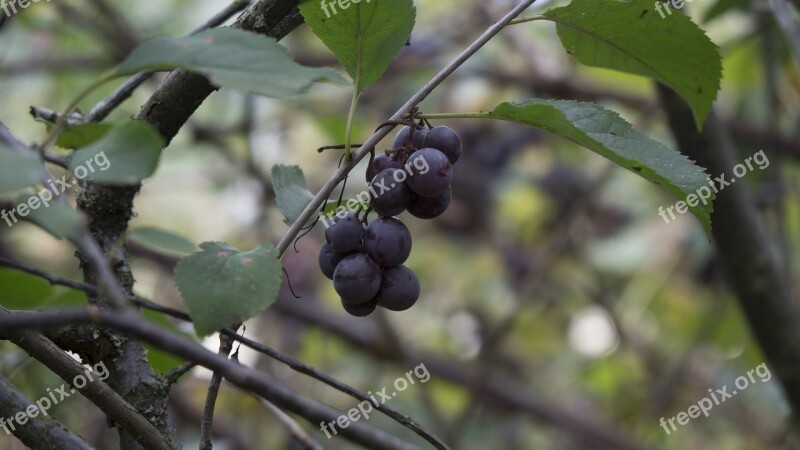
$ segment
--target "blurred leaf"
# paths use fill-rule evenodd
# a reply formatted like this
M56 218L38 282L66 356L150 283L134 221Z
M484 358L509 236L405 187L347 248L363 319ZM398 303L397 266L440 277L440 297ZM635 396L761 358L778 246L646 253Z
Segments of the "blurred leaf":
M148 360L153 368L162 374L166 374L173 368L183 363L185 360L162 350L156 347L145 344ZM183 332L180 328L176 326L163 314L147 309L142 309L142 316L146 319L175 334L179 334L196 341L194 336Z
M561 100L546 100L534 99L521 103L502 103L490 113L490 117L522 123L546 130L577 143L658 185L680 200L685 200L686 196L694 193L701 187L708 187L708 176L702 168L692 163L687 157L659 142L652 139L636 130L618 115L595 104ZM710 217L714 204L705 205L701 203L688 209L699 219L709 236L711 228ZM710 192L712 201L715 195Z
M197 248L195 244L186 238L170 231L152 227L141 227L131 230L128 234L128 239L145 246L159 250L164 250L176 253L186 254L195 252Z
M87 123L78 125L71 126L64 129L57 139L56 144L60 147L70 149L75 149L84 147L93 143L105 135L113 126L107 123Z
M66 287L50 285L47 281L39 277L15 270L0 267L0 285L4 289L0 305L10 309L27 310L41 308L62 308L82 306L87 305L87 297L83 291Z
M275 301L281 285L282 275L282 266L275 248L272 244L267 244L247 252L241 252L228 244L216 242L207 242L200 245L202 251L189 256L180 261L175 270L175 281L187 306L193 319L196 332L200 337L209 335L221 328L231 325L236 322L243 322L259 314Z
M409 40L415 23L416 9L412 0L396 0L353 3L349 7L341 8L342 3L319 2L315 0L301 2L300 9L305 19L313 31L336 56L353 80L356 91L359 93L380 78L396 55Z
M63 292L53 297L44 303L43 306L50 308L64 308L85 306L89 303L85 292L78 290L69 288L65 288Z
M734 9L741 10L747 10L750 6L750 0L718 0L705 14L703 18L703 23L706 24Z
M57 203L52 203L48 206L41 205L36 209L31 209L24 219L40 227L53 236L58 239L75 239L80 229L80 224L81 216L76 210L65 204ZM31 197L19 200L24 201Z
M634 0L627 2L615 0L573 0L570 5L548 11L545 15L557 22L557 32L567 53L583 64L611 69L652 78L670 87L685 99L693 110L697 127L701 129L704 122L710 112L718 91L722 74L721 59L717 47L696 24L683 14L675 13L662 18L654 9L652 0Z
M0 268L0 284L3 288L3 294L0 298L0 305L8 309L16 310L29 309L33 309L39 307L52 295L53 287L46 281L38 277L10 269L4 268Z
M326 68L310 68L296 64L275 39L242 30L227 28L216 28L187 37L158 37L150 39L138 46L116 70L117 75L131 75L143 70L169 70L180 68L205 75L215 84L274 97L285 97L301 94L315 82L324 81L343 83L343 79L333 70Z
M157 168L161 151L165 145L163 138L147 123L137 120L127 120L115 125L101 138L85 148L77 151L72 157L69 164L70 170L79 178L83 177L92 181L110 184L135 184L152 175Z
M35 154L19 154L15 153L3 143L0 143L0 193L15 191L37 183L40 179L43 172L43 165Z
M271 170L273 187L276 194L276 200L279 208L285 217L284 222L288 224L292 224L297 220L304 209L312 200L313 195L307 187L306 181L303 172L301 168L297 166L274 165Z

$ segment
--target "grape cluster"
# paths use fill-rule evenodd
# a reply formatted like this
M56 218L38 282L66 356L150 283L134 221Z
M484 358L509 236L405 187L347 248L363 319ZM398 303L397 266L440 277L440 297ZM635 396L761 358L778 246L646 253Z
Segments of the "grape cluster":
M451 198L452 166L460 157L462 144L457 134L448 127L423 128L415 125L403 128L396 136L392 150L371 160L366 175L370 188L370 207L380 216L366 227L354 212L342 212L333 217L325 233L326 240L319 251L319 266L325 276L333 280L334 288L341 298L343 308L352 315L360 317L367 316L380 306L393 311L403 311L412 307L420 296L420 283L415 273L404 264L410 254L412 242L409 230L396 216L405 211L418 218L429 219L439 216L448 208Z

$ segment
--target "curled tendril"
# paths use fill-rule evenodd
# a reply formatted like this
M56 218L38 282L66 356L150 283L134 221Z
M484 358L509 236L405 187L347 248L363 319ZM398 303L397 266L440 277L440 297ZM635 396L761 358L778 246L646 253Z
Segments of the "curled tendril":
M291 293L294 297L296 299L300 299L303 297L296 295L296 294L293 289L291 283L289 275L285 268L283 268L283 272L285 273L288 287L289 287Z

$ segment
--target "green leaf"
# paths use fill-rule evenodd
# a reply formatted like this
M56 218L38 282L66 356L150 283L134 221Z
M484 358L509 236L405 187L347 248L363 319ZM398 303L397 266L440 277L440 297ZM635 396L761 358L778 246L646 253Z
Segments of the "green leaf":
M535 99L520 103L502 103L488 115L493 118L512 121L537 127L573 141L660 186L681 201L702 187L708 188L708 176L702 168L694 164L685 156L636 130L616 113L590 103L560 100L543 100ZM690 211L699 219L706 232L710 235L711 225L710 215L713 209L713 203L689 206ZM711 201L715 196L711 193Z
M61 286L53 286L42 278L7 268L0 268L0 285L4 289L0 304L7 309L26 310L41 308L62 308L84 306L88 303L86 295L83 291Z
M215 84L274 97L288 97L304 93L314 82L325 81L343 83L343 79L333 70L326 68L311 68L300 65L293 61L286 51L275 39L242 30L227 28L216 28L187 37L159 37L147 40L138 47L116 69L116 75L129 75L145 70L169 70L180 68L205 75Z
M699 130L710 112L719 89L722 71L721 60L717 47L696 24L683 14L674 12L670 15L664 14L664 18L655 10L653 0L634 0L626 2L615 0L574 0L570 5L548 11L545 16L557 22L557 32L566 51L581 63L589 66L602 67L652 78L670 87L686 100L692 109Z
M338 2L324 2L325 7L317 0L302 1L299 9L312 30L336 56L353 80L356 92L360 93L382 76L395 56L409 40L415 23L416 11L412 0L369 0Z
M58 239L76 239L80 230L81 218L80 214L74 209L65 204L57 203L51 203L47 206L40 202L38 209L30 209L23 218L28 221L38 226L53 236ZM24 201L28 202L36 196L30 196L32 197L20 198L20 203ZM19 216L19 206L17 206L17 212Z
M145 246L159 250L182 254L187 254L195 252L197 248L195 244L184 237L172 232L153 227L139 227L129 232L127 237L130 240Z
M151 345L145 344L148 361L154 369L163 374L167 373L173 368L183 363L185 360ZM182 335L190 339L195 340L193 335L184 332L163 314L147 309L143 309L141 313L145 319L173 333Z
M55 289L44 280L38 277L6 268L0 268L0 286L3 286L3 294L0 298L0 305L8 309L32 309L40 306L49 299Z
M175 270L175 281L193 320L196 333L201 337L209 335L221 328L250 319L263 311L275 301L281 284L282 274L282 266L275 248L272 244L266 244L251 251L241 252L227 244L215 242L207 242L200 245L202 251L189 256L180 261Z
M312 199L313 195L307 187L306 181L301 167L293 166L276 165L271 169L273 188L276 194L277 203L279 208L284 215L286 224L291 224L295 222L302 212Z
M69 164L69 168L78 179L87 179L92 181L110 184L135 184L152 175L157 167L161 151L165 145L163 138L147 123L137 120L127 120L113 126L104 136L87 147L77 151L72 157Z
M0 142L0 193L12 192L37 183L43 173L43 166L38 157L33 154L19 154L15 153L4 144Z
M62 131L55 144L62 148L73 149L82 148L95 142L105 135L113 126L107 123L87 123L78 125L71 126Z

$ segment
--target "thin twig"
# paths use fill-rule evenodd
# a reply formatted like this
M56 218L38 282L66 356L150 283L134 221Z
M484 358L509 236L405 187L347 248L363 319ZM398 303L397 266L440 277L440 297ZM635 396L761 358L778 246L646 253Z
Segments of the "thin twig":
M201 423L200 450L213 450L212 435L212 429L214 412L217 398L223 378L221 373L214 371L208 390ZM219 335L220 345L218 355L228 358L232 349L233 341L228 335Z
M42 415L40 416L29 416L26 425L14 428L13 433L21 442L30 448L68 448L72 450L94 450L94 448L81 437L67 429L61 424L50 416ZM28 398L0 374L0 417L12 417L20 411L24 411L35 403Z
M187 373L197 366L197 364L193 362L189 361L190 362L185 362L171 370L165 376L167 388L177 383L180 378Z
M400 120L408 114L437 87L465 62L504 28L510 22L535 2L537 0L524 0L501 19L495 23L485 31L471 44L442 69L402 106L389 120ZM379 141L389 134L395 126L390 124L375 132L353 156L352 161L341 165L309 203L277 245L278 254L283 255L303 227L312 217L339 184L359 161L372 151Z
M92 108L86 116L86 122L99 122L103 120L115 109L123 102L129 98L137 88L157 72L140 72L130 78ZM225 9L191 32L190 36L222 24L230 18L247 8L250 4L250 0L236 0Z
M172 446L156 428L131 405L103 381L95 377L91 382L87 383L79 392L97 406L138 442L148 449L155 449L172 450ZM0 327L7 338L43 364L72 386L73 380L80 376L85 376L85 370L82 365L37 331L25 330L13 330L8 327ZM0 321L16 318L0 306ZM89 316L97 309L85 310ZM121 314L127 320L131 320L131 316L127 314Z
M215 372L220 372L228 382L248 392L252 392L271 401L275 404L304 418L314 425L324 422L334 421L341 416L340 412L315 400L306 397L283 385L276 383L257 370L239 364L208 350L185 337L174 334L136 315L108 309L84 308L65 310L16 313L12 314L0 306L0 332L7 335L34 328L47 328L53 326L69 324L91 324L116 330L130 337L152 345ZM338 430L340 436L365 447L378 450L415 450L414 445L360 422L352 422L349 426ZM77 365L77 363L59 349L60 353ZM27 340L16 340L17 345L24 344ZM152 430L153 435L162 438L158 431ZM161 448L156 446L146 448Z
M70 239L92 264L97 272L99 279L112 305L116 308L124 309L128 307L127 296L111 268L108 260L83 221L79 219L78 223L79 229L75 236ZM25 152L40 155L37 150L26 145L14 136L4 125L0 122L0 139L4 140L14 150L20 153ZM55 179L54 175L44 166L42 172L42 183L46 185L46 181ZM55 200L61 204L66 206L66 201L62 192L56 192Z
M260 343L240 335L234 329L224 328L219 333L256 351L285 364L292 369L319 381L360 401L371 401L368 395L330 376L303 362ZM0 266L24 272L42 278L54 285L61 285L93 294L97 292L97 287L46 272L21 262L0 257ZM442 450L449 449L446 444L432 433L426 430L410 417L383 404L375 407L380 412L414 432L429 442L436 448ZM137 296L130 296L130 301L140 307L168 315L177 319L185 321L192 321L188 314L152 302Z
M305 431L297 422L275 405L265 399L261 398L261 403L277 417L279 421L285 425L289 430L292 436L299 442L304 445L306 450L324 450L322 446L310 437Z

